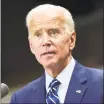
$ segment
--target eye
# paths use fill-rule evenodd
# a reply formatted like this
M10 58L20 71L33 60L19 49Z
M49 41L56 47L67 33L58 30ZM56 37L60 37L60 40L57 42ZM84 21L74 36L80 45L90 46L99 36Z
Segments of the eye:
M34 36L39 37L43 36L41 35L43 34L39 32L35 32L34 35Z
M54 36L58 35L60 31L58 30L60 29L55 29L57 28L53 29L50 29L48 32L48 33L50 36Z

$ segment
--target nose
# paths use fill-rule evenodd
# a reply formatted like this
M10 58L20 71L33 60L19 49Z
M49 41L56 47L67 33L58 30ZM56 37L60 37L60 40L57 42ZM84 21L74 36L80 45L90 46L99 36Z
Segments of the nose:
M45 32L44 33L42 39L42 46L50 46L51 44L50 38L48 34Z

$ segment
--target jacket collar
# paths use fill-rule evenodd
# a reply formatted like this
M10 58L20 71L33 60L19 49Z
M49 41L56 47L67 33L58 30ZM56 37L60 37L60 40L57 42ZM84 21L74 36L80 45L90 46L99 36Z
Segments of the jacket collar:
M87 89L86 85L85 84L87 81L86 70L84 68L84 66L83 66L76 61L75 67L73 72L72 76L68 89L64 103L80 103Z
M86 70L84 68L84 66L83 66L76 61L75 67L73 72L72 76L68 89L65 99L64 103L80 103L87 89L86 83L87 81ZM39 80L37 84L37 87L33 90L35 90L35 96L36 94L35 99L34 97L36 103L45 103L46 95L45 80L45 73Z

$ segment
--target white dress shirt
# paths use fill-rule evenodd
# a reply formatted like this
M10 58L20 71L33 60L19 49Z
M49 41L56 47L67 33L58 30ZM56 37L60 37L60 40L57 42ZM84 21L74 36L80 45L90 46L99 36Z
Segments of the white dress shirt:
M74 69L75 63L75 61L73 57L72 58L70 62L63 70L56 78L58 80L62 83L59 85L58 94L60 102L60 103L64 103L64 102L68 88L72 74ZM48 90L49 85L53 79L45 70L46 80L46 90L48 93L49 88Z

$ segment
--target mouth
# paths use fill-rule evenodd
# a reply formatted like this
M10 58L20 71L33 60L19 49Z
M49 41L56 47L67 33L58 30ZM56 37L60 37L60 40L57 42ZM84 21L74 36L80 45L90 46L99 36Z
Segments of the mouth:
M52 51L49 52L44 52L42 55L42 56L47 55L51 55L56 53Z

